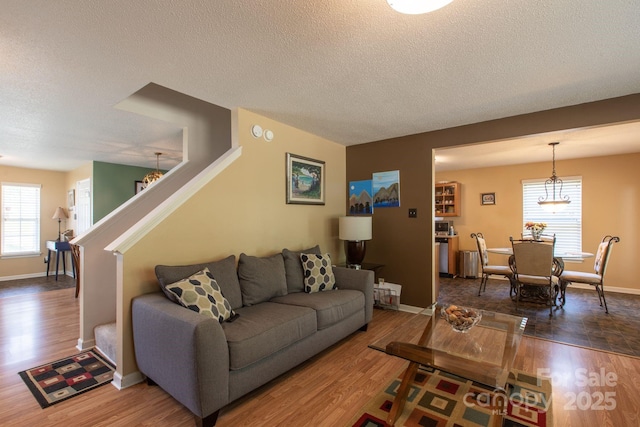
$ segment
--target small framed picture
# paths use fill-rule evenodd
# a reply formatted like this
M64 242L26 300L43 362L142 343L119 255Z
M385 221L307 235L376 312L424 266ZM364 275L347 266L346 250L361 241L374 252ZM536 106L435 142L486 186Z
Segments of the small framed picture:
M286 204L314 204L325 205L325 196L324 192L325 184L325 162L295 155L290 153L286 153Z
M496 204L495 197L495 193L481 193L481 205L494 205Z
M75 189L70 189L72 190L68 190L68 210L73 211L75 206Z
M144 190L143 182L141 181L135 181L135 194L137 194Z

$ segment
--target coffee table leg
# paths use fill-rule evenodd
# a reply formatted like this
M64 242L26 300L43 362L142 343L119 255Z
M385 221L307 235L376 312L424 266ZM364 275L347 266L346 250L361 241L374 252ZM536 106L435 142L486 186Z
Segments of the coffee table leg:
M402 412L410 389L420 364L416 362L410 362L410 363L404 374L402 381L392 405L390 412L387 418L387 424L393 426Z

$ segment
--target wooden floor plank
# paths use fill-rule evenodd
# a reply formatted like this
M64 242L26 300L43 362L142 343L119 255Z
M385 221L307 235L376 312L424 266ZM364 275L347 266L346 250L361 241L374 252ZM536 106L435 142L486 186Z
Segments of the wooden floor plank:
M41 409L18 375L19 371L77 353L79 307L72 288L35 294L0 298L0 425L47 426L194 426L190 412L159 388L141 384L119 391L110 384L46 409ZM367 332L358 332L282 376L223 409L218 420L218 426L344 426L362 406L385 386L408 363L366 347L402 325L413 315L401 312L375 310L373 320ZM640 394L636 384L640 383L640 359L524 337L515 361L515 368L534 374L539 371L549 372L555 378L553 400L555 425L564 427L581 426L628 426L640 424ZM586 374L600 373L601 368L618 376L615 386L600 385L583 387L578 384L580 369L584 369ZM592 405L598 392L614 393L615 408L611 410L580 409L590 398ZM571 407L572 396L581 394L583 401Z

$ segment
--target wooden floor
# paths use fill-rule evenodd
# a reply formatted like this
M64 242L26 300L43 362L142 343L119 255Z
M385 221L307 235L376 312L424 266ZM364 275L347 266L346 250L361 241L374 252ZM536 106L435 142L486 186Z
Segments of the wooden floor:
M194 426L193 418L188 411L159 388L140 384L120 391L109 384L72 399L42 410L19 377L18 372L53 360L77 353L76 344L78 336L78 305L73 288L34 294L0 298L0 425L35 426ZM411 314L399 312L375 310L368 332L358 332L297 368L222 410L217 426L342 426L399 371L406 366L406 362L371 349L366 346L402 324ZM553 409L555 426L640 426L640 359L601 352L524 337L514 367L535 374L539 369L549 372L554 378ZM599 380L602 372L605 377L617 376L616 385L595 384L596 374ZM593 386L579 384L591 374ZM616 406L609 410L597 410L598 405L605 407Z

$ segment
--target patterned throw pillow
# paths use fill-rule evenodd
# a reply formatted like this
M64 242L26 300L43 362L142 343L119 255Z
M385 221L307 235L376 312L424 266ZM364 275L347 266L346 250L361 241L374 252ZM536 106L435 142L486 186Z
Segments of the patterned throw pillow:
M217 319L220 323L235 315L235 314L226 298L222 294L218 285L208 268L206 268L189 277L166 286L167 290L176 296L179 303L185 307L198 313Z
M335 277L332 268L331 260L329 254L324 254L320 255L314 254L306 254L302 253L300 256L304 274L304 291L308 293L331 290L335 289Z

